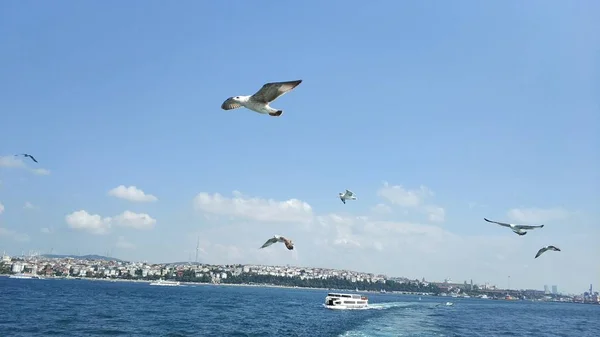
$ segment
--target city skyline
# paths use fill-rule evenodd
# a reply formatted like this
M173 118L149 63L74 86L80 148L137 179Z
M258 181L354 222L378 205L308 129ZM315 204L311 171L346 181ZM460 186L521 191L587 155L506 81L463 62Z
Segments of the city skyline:
M352 273L376 275L390 279L423 280L429 282L459 284L463 282L462 279L454 280L450 278L438 279L413 278L402 275L376 273L367 270L341 269L333 267L313 265L296 265L292 264L278 265L274 265L251 263L247 264L243 263L230 263L226 264L212 263L205 261L193 261L190 253L187 260L160 261L134 260L129 260L120 258L111 254L108 250L105 255L92 253L88 254L84 254L54 253L52 249L49 253L45 253L35 250L31 250L18 255L11 256L14 258L21 258L30 259L40 257L43 259L82 259L87 260L91 257L96 257L106 261L117 261L134 264L167 265L181 264L192 265L214 265L212 266L227 265L258 266L271 268L272 267L280 268L284 267L297 268L305 268L325 270L334 270L348 272ZM464 285L470 280L471 287L473 284L481 286L492 287L495 289L520 290L542 290L547 294L562 294L558 290L558 285L554 284L550 287L545 283L542 288L532 287L526 288L510 287L510 276L508 286L504 287L500 284L496 284L492 282L478 280L474 283L473 278L464 278ZM12 257L5 251L3 251L2 259ZM575 291L568 294L578 294L583 293ZM592 293L592 286L590 283L589 292Z
M567 294L559 292L556 285L552 285L552 293L547 285L543 285L543 290L534 288L521 289L508 287L504 287L488 283L477 283L472 280L461 282L450 279L438 280L412 279L396 275L377 274L366 271L307 266L289 265L234 264L224 265L186 261L174 261L158 263L153 263L145 261L128 261L94 254L78 256L74 255L50 254L41 254L31 251L29 255L11 256L5 254L1 256L0 263L16 274L35 275L51 277L65 277L68 269L75 268L68 273L72 276L85 277L90 272L96 277L127 278L127 274L136 276L138 268L141 272L140 277L164 275L167 270L171 270L172 276L178 271L193 270L197 273L206 273L210 270L219 271L215 274L210 272L211 277L226 278L224 274L237 270L230 275L235 276L241 273L255 273L267 275L309 278L322 278L335 277L344 278L352 282L361 282L376 283L388 280L401 283L410 282L420 283L426 286L431 283L439 287L440 293L455 292L460 289L472 291L535 291L543 294L564 295L575 296L585 294L581 292ZM588 293L593 294L591 283Z
M418 2L310 2L250 4L246 3L192 2L172 5L123 3L117 11L104 3L0 3L0 44L7 49L1 56L0 93L0 249L15 254L30 250L111 254L127 260L170 261L193 259L219 264L303 265L367 271L411 278L472 280L506 286L510 274L510 287L531 288L554 284L571 293L598 282L598 203L600 125L597 60L600 2L518 2L438 3L434 12L430 4ZM222 111L221 104L227 97L254 93L266 82L303 79L299 87L275 101L285 112L277 118L244 109ZM544 225L521 236L484 219ZM283 235L295 241L293 252L279 244L258 249L272 235ZM351 189L358 198L343 204L337 193ZM555 244L561 251L548 251L535 260L538 248ZM29 152L37 161L15 155ZM269 23L254 19L267 16Z

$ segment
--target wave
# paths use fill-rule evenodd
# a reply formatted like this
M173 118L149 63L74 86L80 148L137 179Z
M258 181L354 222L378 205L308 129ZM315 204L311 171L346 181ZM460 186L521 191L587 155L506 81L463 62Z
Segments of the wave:
M430 316L432 312L430 310L435 303L401 302L386 302L380 303L370 304L368 309L373 310L382 310L373 317L367 319L359 326L354 329L343 332L339 337L359 337L372 336L376 337L399 336L444 336L432 320Z

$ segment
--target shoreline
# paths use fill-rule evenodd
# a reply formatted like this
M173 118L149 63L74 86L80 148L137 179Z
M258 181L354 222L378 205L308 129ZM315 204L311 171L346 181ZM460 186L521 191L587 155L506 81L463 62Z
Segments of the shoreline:
M223 286L246 287L278 288L287 289L323 290L329 292L333 291L338 292L347 292L356 293L356 290L346 289L334 289L326 288L306 287L290 286L267 284L231 283L214 283L192 282L179 281L181 286ZM156 280L146 280L113 278L99 278L77 277L47 277L39 275L42 280L80 280L91 281L114 282L145 283L150 284ZM387 291L386 294L399 294L419 296L436 296L428 293L410 293ZM365 290L359 290L358 293L380 293L379 291ZM0 274L0 277L9 277L11 274Z

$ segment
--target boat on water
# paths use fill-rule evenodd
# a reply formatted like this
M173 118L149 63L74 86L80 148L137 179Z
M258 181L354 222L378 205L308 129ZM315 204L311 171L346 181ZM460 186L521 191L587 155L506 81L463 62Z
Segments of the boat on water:
M150 283L150 285L155 286L179 286L181 282L177 281L171 281L160 279L156 281Z
M20 279L41 279L43 278L39 276L34 274L19 273L19 274L10 275L9 278Z
M326 295L324 306L329 309L364 309L368 307L368 297L363 295L355 294L332 293L328 293L327 297Z

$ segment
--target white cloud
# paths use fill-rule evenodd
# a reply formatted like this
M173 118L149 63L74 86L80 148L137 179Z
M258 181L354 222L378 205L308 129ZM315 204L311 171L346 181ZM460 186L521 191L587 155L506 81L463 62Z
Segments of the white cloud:
M195 197L193 202L196 209L206 213L217 215L225 215L252 220L270 222L304 222L312 220L313 214L311 206L307 203L297 199L291 199L284 201L279 201L254 197L248 197L235 190L232 198L225 197L219 194L200 193Z
M117 248L128 249L134 249L135 247L135 245L127 241L123 236L119 236L115 244Z
M477 202L468 202L468 205L469 209L479 208L483 208L487 207L487 205L481 204Z
M98 235L102 235L106 234L110 231L112 220L110 217L104 217L104 218L97 214L93 215L84 210L79 210L67 215L66 217L66 221L70 228L78 230L88 231L92 234Z
M26 169L33 173L37 175L49 175L50 171L46 169L42 168L38 168L32 169L28 167L22 159L22 158L14 156L0 156L0 167L9 168L15 168Z
M0 237L5 237L13 240L19 242L26 242L30 240L30 236L24 233L21 233L5 228L0 227Z
M515 208L508 211L507 215L511 220L523 223L533 224L538 223L542 223L563 220L569 217L570 213L566 210L561 208L551 208L547 209L539 208Z
M139 189L135 186L131 186L127 187L123 185L117 187L112 189L107 193L110 195L122 199L134 202L154 202L158 200L158 198L151 194L146 194L143 190Z
M44 227L40 229L40 232L45 234L49 234L53 231L50 228Z
M126 211L114 217L103 217L97 214L92 215L84 210L79 210L66 216L66 221L70 228L91 232L91 234L100 235L108 234L113 226L113 225L132 228L135 229L150 229L155 225L157 221L146 213L135 213L130 211Z
M33 204L28 201L27 201L23 207L25 209L33 209L36 207Z
M439 206L427 203L427 199L433 197L435 193L425 186L421 186L417 189L412 190L407 189L400 185L389 185L388 182L384 182L384 185L378 190L377 194L392 204L405 208L414 209L426 214L429 221L441 223L445 221L445 209Z
M144 213L135 213L130 211L126 211L121 214L114 217L113 219L117 225L128 227L136 229L151 229L155 225L157 221L149 215Z
M31 169L30 171L35 174L38 175L49 175L51 174L50 170L49 170L42 168L39 168L35 169Z
M26 166L24 162L19 158L15 156L0 156L0 167L11 168L23 168Z
M388 182L384 182L384 186L378 190L378 195L386 199L393 204L398 205L404 207L416 207L420 206L427 197L433 196L433 192L424 186L420 186L419 189L414 190L410 190L406 189L400 185L390 186Z
M4 212L5 208L3 204L1 202L0 205L0 214L2 214Z
M428 220L431 222L444 222L445 220L445 209L441 207L437 206L428 205L423 208L425 212L426 212L428 216Z
M392 212L392 208L387 205L380 203L371 208L371 210L373 213L380 214L388 214Z

